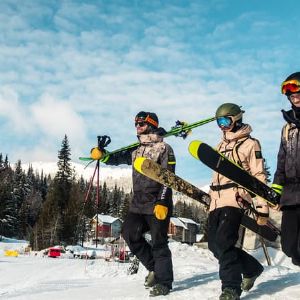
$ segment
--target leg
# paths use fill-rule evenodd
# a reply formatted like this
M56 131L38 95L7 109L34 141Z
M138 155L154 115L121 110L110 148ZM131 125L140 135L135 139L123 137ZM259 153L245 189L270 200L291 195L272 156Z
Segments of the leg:
M216 243L217 254L219 258L219 272L220 278L222 282L222 291L226 288L232 289L236 291L239 295L241 294L242 270L242 262L240 256L241 250L235 247L238 237L239 228L242 215L240 209L231 207L225 207L219 209L218 214L218 222L215 241Z
M296 265L300 265L300 239L299 235L300 235L299 231L300 221L300 209L287 209L283 211L282 215L281 232L281 244L283 252L288 256L292 258L292 262Z
M150 228L153 258L154 258L154 265L155 279L158 284L162 284L170 289L172 288L173 276L173 270L171 252L168 246L168 237L167 235L169 223L170 218L168 217L164 220L157 220L154 216L150 215L146 216L148 224Z
M129 248L133 254L137 256L137 257L146 268L150 271L154 271L154 263L151 246L147 242L143 236L143 232L144 233L149 230L148 225L144 217L146 216L133 213L129 213L126 218L123 224L122 230L122 234Z

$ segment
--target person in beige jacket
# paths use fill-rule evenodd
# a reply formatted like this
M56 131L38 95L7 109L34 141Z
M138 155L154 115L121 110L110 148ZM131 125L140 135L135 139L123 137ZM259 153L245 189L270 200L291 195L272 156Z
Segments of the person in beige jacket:
M247 201L252 202L250 194L234 182L219 173L214 172L209 192L211 199L208 222L208 246L210 250L219 261L219 274L222 284L222 293L219 300L233 300L240 299L242 290L250 290L252 287L256 278L263 272L263 267L257 260L246 252L239 248L235 247L238 238L238 234L242 216L243 213L236 200L237 193ZM252 131L251 126L242 122L242 118L244 111L238 105L231 103L224 103L216 110L216 117L218 125L222 131L223 137L216 149L229 159L240 165L241 167L260 180L266 183L266 176L260 143L249 135ZM257 209L261 212L257 222L262 225L266 223L268 215L268 207L264 201L259 199Z

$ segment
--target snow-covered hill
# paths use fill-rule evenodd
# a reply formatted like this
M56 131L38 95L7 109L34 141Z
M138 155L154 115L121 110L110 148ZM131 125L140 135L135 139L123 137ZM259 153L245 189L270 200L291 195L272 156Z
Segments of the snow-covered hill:
M130 191L132 187L132 183L131 174L132 172L131 167L123 166L125 167L118 167L102 166L101 164L100 171L100 182L106 182L108 187L112 188L116 185L120 187L123 187L126 192ZM33 169L40 173L41 173L42 169L44 174L49 174L53 179L58 169L56 162L34 162L30 163L26 163L22 164L22 168L26 171L29 167L31 165ZM85 165L79 163L71 162L72 166L74 169L78 178L81 176L89 182L95 170L95 164L90 165L92 166L85 167ZM96 175L95 177L95 183L96 181Z

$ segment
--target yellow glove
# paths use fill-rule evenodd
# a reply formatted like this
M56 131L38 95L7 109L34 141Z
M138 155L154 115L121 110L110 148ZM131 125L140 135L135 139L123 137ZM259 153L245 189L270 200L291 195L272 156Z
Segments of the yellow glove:
M168 212L168 207L158 204L156 206L155 204L154 210L154 212L153 210L155 216L158 220L162 220L166 219Z
M95 148L92 148L90 154L91 152L91 158L94 160L100 160L102 158L104 153L97 147L93 147Z

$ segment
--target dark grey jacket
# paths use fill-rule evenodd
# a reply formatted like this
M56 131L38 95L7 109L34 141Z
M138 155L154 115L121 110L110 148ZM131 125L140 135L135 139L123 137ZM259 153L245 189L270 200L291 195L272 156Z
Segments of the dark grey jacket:
M281 141L277 159L277 168L274 177L273 183L283 186L283 190L282 195L280 201L281 206L300 205L300 129L298 123L298 119L293 122L294 118L293 111L284 112L283 110L284 118L289 122L282 128Z
M139 136L140 145L134 149L127 150L117 153L112 154L105 164L112 165L127 164L132 165L136 157L145 157L157 162L163 167L175 172L175 157L171 146L164 142L163 141L163 137L157 134L150 134ZM168 207L168 215L172 214L173 207L172 196L172 190L158 183L139 173L133 168L132 174L133 184L133 199L129 209L131 212L143 214L152 215L155 204L161 204Z

